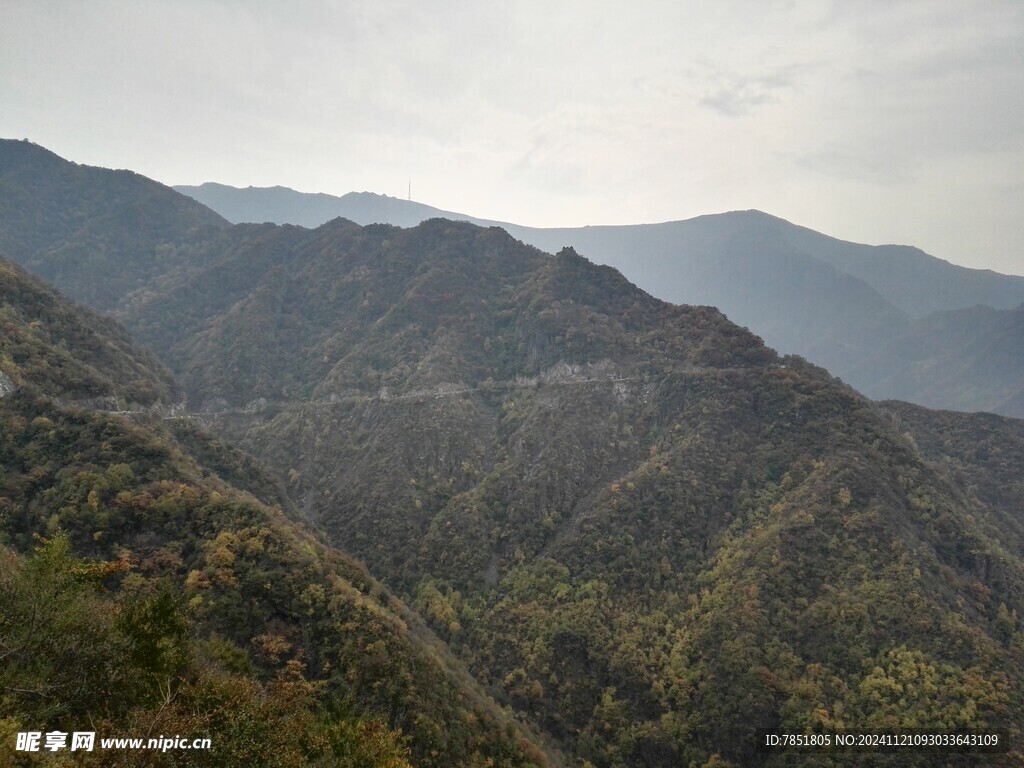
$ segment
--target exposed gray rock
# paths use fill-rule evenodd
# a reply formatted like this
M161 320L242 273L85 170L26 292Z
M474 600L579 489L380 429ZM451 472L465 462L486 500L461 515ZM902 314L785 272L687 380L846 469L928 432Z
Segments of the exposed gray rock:
M4 373L0 370L0 399L16 390L16 386L12 380Z

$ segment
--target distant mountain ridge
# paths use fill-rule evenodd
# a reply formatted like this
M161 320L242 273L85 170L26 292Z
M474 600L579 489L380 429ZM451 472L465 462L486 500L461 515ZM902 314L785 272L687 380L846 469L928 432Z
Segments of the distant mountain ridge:
M215 211L232 223L260 223L293 224L310 228L315 228L335 218L346 218L359 224L386 223L403 227L411 227L431 218L445 218L470 221L483 225L498 224L435 208L421 203L369 192L351 192L339 197L323 193L302 193L283 186L238 188L214 182L207 182L199 186L175 185L173 189L192 198Z
M264 221L316 226L338 215L364 225L376 222L408 227L438 216L488 226L500 226L516 238L553 254L567 244L594 261L615 267L638 286L667 301L715 306L783 352L797 353L825 367L873 398L901 397L935 407L975 410L994 409L1007 415L1024 416L1024 407L1008 383L997 385L984 380L982 372L997 365L980 360L973 372L964 369L955 386L932 386L918 400L911 370L901 373L904 367L942 369L941 353L934 359L922 360L920 349L902 359L893 352L911 347L914 338L930 333L937 338L949 331L949 319L928 316L982 305L1008 313L1024 302L1024 277L960 267L905 245L868 246L839 240L758 211L739 211L655 224L542 229L476 218L410 201L363 192L339 196L305 194L281 187L241 189L210 183L195 187L175 187L235 221ZM1012 360L1009 371L1024 367L1024 336L1003 345ZM890 376L879 375L881 365L893 369ZM893 351L882 359L880 349ZM992 397L993 388L1006 396Z
M871 383L867 388L885 398L911 401L928 407L970 411L981 410L1024 419L1024 304L1012 310L997 310L987 306L977 305L966 309L937 313L910 324L902 335L879 345L873 353L864 357L857 372L858 379Z
M779 241L862 280L895 306L916 319L932 312L982 305L1011 310L1024 301L1024 277L958 266L907 245L864 245L835 238L756 210L703 215L691 219L652 224L622 225L595 225L571 228L537 228L440 209L423 203L367 192L352 192L342 196L299 192L283 186L238 188L211 182L197 186L177 185L172 188L197 200L235 223L290 223L313 228L339 216L360 224L385 223L406 228L436 217L467 221L483 226L498 226L527 243L552 253L567 244L597 260L616 255L622 260L625 248L643 242L643 256L672 256L679 250L708 249L721 244L739 230L745 238ZM640 232L650 233L642 242L637 236Z

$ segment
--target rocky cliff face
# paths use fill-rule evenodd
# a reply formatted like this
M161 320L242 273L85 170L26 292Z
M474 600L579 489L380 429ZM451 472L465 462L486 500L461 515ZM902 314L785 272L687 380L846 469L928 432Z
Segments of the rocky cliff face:
M4 373L0 370L0 399L15 391L16 387L13 381Z

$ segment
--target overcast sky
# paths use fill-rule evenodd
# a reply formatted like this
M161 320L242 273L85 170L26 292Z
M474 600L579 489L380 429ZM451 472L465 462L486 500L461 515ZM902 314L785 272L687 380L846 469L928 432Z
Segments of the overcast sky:
M0 26L0 137L29 139L79 163L131 169L168 184L218 182L339 193L366 190L405 198L410 180L413 198L449 210L536 226L655 222L754 207L837 237L868 243L907 243L954 262L1024 275L1024 3L1017 0L848 0L580 1L379 0L359 2L299 0L4 0Z

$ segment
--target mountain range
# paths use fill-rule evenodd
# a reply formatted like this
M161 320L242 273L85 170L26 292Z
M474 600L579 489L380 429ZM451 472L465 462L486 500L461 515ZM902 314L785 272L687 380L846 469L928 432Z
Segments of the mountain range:
M486 695L421 620L359 564L310 533L277 478L258 462L181 419L160 417L178 395L165 367L132 342L119 324L74 304L0 257L0 384L0 586L5 597L0 612L0 757L5 765L24 765L28 754L14 752L15 732L37 729L91 730L101 735L162 733L211 737L215 749L202 765L352 765L393 768L421 765L559 765ZM174 753L155 756L144 751L123 760L122 765L193 765ZM111 758L98 750L75 764L102 765Z
M140 176L58 164L31 144L0 155L54 166L34 185L27 169L0 211L0 240L25 244L17 260L68 281L58 254L74 254L76 290L113 315L162 360L148 377L137 367L150 358L129 340L103 358L74 339L124 339L115 322L76 308L39 315L19 297L51 291L12 266L7 272L34 287L11 293L4 316L24 342L0 358L3 376L0 509L7 578L25 595L0 628L24 626L33 594L27 575L62 557L87 558L117 589L102 633L74 624L75 637L100 637L131 663L113 672L175 685L174 717L205 717L198 691L246 687L254 714L224 721L225 749L242 750L244 725L274 717L300 722L281 746L312 761L383 741L376 765L559 765L605 767L857 765L872 760L934 766L936 753L868 754L760 750L758 733L997 732L1007 749L1000 754L940 753L943 765L1019 763L1024 684L1024 429L1020 420L872 401L801 356L780 355L714 307L668 304L569 247L546 253L500 228L436 217L407 228L334 219L318 227L228 223L185 202L163 203L174 192ZM114 398L121 413L63 390L34 355L77 360L84 392ZM160 700L145 686L121 709L109 703L109 723L148 722ZM44 648L0 663L0 679L62 680L30 661L52 652ZM7 731L47 712L33 697L6 695L0 719ZM78 230L31 216L34 198L53 199ZM33 534L67 542L72 554L32 552ZM58 332L49 317L73 316L98 330ZM755 243L766 217L753 213L739 242ZM91 266L115 260L114 286ZM130 654L164 637L166 653ZM169 397L183 415L166 419L158 406ZM252 754L275 748L267 730ZM144 382L125 392L121 370ZM162 584L174 600L156 603Z
M518 239L551 253L570 245L594 261L614 267L639 287L666 301L717 306L734 321L751 329L777 350L801 355L823 366L870 397L907 399L930 407L990 411L1024 418L1024 337L1014 323L1014 313L1024 302L1024 278L956 266L908 246L867 246L841 241L757 211L741 211L661 224L544 229L480 219L409 201L362 192L337 197L301 193L281 187L241 189L211 183L178 189L234 221L292 223L314 228L339 215L363 225L378 222L407 227L437 216L486 226L500 226ZM974 322L984 306L989 308L987 325ZM987 331L992 324L1000 326L999 341L993 341Z

